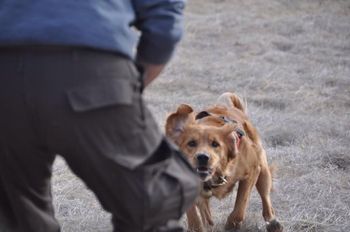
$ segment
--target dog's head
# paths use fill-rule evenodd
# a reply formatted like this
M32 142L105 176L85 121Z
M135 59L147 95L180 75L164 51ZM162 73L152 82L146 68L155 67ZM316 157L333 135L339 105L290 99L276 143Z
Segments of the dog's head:
M187 157L190 162L197 171L202 180L206 181L212 178L216 174L225 175L229 166L234 160L238 151L236 142L238 140L236 131L237 127L236 125L230 123L221 125L217 123L217 124L202 123L196 120L196 116L191 106L187 105L180 105L175 113L173 113L167 118L166 125L166 136L178 145L180 149Z

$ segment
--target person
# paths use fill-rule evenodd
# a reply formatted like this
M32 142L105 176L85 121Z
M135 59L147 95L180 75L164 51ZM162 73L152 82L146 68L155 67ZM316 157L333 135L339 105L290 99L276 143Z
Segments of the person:
M5 0L0 2L0 177L0 213L7 222L11 231L42 232L60 231L60 226L54 215L50 180L52 173L52 165L57 154L61 155L75 174L80 177L95 194L104 208L111 213L114 230L123 232L154 231L183 231L178 221L184 211L190 206L197 196L199 183L194 173L175 147L164 138L143 100L142 90L157 77L172 56L183 31L183 20L184 0L141 0L123 1L117 0L101 1L87 0L81 1Z

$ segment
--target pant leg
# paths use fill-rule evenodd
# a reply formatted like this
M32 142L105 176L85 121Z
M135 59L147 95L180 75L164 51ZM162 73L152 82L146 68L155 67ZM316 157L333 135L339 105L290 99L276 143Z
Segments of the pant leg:
M80 93L84 91L84 97L89 98L90 93L97 100L100 94L95 95L96 87L93 91L85 85L72 89L68 88L68 100L70 104L70 118L67 118L66 124L72 125L68 128L75 129L68 133L75 136L74 148L63 154L70 166L87 184L95 193L104 207L112 213L113 217L114 231L129 232L148 231L161 231L158 227L162 227L163 231L182 231L178 225L177 230L172 229L166 225L161 224L148 225L144 218L144 214L147 202L144 192L143 172L136 168L152 155L160 143L162 136L151 114L143 102L140 91L139 74L131 70L130 63L120 62L118 58L111 58L117 61L111 63L105 62L106 69L100 71L99 75L103 76L104 80L94 80L94 86L102 89L99 93L103 92L111 100L116 93L120 94L114 100L113 105L105 106L105 99L101 98L101 102L91 104L81 99ZM84 167L80 166L83 158L85 163ZM116 70L113 74L106 70ZM89 76L85 72L84 77ZM154 215L155 218L162 215ZM96 65L100 66L98 60ZM132 88L128 88L131 84Z
M35 221L29 218L36 214L37 222L47 226L46 231L55 231L53 212L50 208L51 200L48 188L51 165L53 158L47 154L60 154L64 157L71 168L94 192L104 208L112 213L115 231L125 232L152 231L178 231L182 229L174 224L167 224L171 219L178 220L179 216L164 214L160 211L155 214L151 222L145 220L149 208L159 204L159 200L152 201L147 198L144 175L146 170L139 167L154 154L161 141L162 137L150 112L144 104L140 90L139 74L131 62L114 54L77 49L59 50L43 49L37 50L33 48L20 52L23 62L20 66L23 71L23 91L17 95L22 97L22 101L30 105L30 118L19 124L23 127L27 126L32 134L24 134L19 137L24 138L22 150L14 149L7 149L16 155L8 156L12 158L17 157L27 162L19 165L12 165L12 169L16 169L22 178L25 169L30 176L40 174L39 182L41 187L39 193L33 194L31 183L29 193L25 192L26 200L14 209L25 207L25 203L35 206L35 210L24 210L28 218L18 224L23 225ZM18 103L6 105L15 112L5 119L13 122L13 115L18 116L27 115L15 109L27 109ZM1 103L7 103L12 90L19 91L16 85L6 85L8 95L0 95ZM174 182L166 178L165 183L168 187ZM175 203L174 210L181 208L181 203ZM45 199L38 200L34 197L46 195ZM8 139L3 138L4 144L10 144ZM20 156L23 150L27 151L26 156ZM7 176L14 171L9 169ZM8 192L16 192L13 188ZM10 126L18 124L12 122ZM16 131L12 128L8 131Z
M16 145L26 149L17 149L13 147L6 147L2 146L0 150L2 154L1 163L1 175L5 182L4 186L9 200L8 205L5 209L5 214L14 216L14 218L10 218L15 224L15 231L40 231L44 232L49 231L59 231L59 227L58 223L54 217L54 211L52 203L51 187L50 183L51 175L51 168L54 158L46 153L35 149L30 149L22 143L16 143Z
M154 153L163 138L150 112L144 104L140 90L139 74L136 70L131 61L112 54L89 51L76 50L70 53L42 53L28 57L28 77L31 81L27 84L31 94L31 100L38 108L41 128L45 128L45 132L49 149L63 156L75 174L79 176L95 194L105 209L112 213L115 231L125 232L152 231L178 231L176 226L165 225L168 220L177 218L165 218L162 223L156 223L149 225L145 220L145 209L149 200L145 198L145 185L143 181L143 170L136 169ZM158 214L153 216L161 218L162 214Z
M26 100L24 92L23 77L19 55L3 52L0 55L0 152L1 198L6 203L1 205L1 209L10 220L15 227L14 231L59 231L59 226L54 217L52 202L50 182L52 163L55 157L49 154L42 142L42 138L36 129L30 109L30 105Z
M4 232L13 231L16 223L15 220L15 216L12 207L10 203L10 199L7 192L5 188L5 183L2 179L1 174L0 177L0 231Z

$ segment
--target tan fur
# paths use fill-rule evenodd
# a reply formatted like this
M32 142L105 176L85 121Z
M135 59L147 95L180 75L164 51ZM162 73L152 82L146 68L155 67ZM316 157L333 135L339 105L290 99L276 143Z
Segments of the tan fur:
M263 216L267 224L267 231L282 232L282 227L275 219L275 214L271 204L270 193L272 186L272 174L267 162L266 153L262 145L260 137L256 129L250 121L246 113L246 106L236 94L230 93L224 93L219 99L217 104L204 110L210 115L196 120L195 118L197 114L190 105L180 105L177 110L168 117L166 123L166 135L176 143L194 167L198 164L197 154L206 153L209 157L208 166L212 172L207 178L214 180L222 176L226 177L227 183L219 186L208 191L203 191L197 202L187 213L188 223L190 231L203 232L211 225L213 225L209 204L209 200L211 196L221 199L231 193L236 183L238 183L237 196L233 211L228 216L225 229L236 229L240 227L244 218L251 191L255 185L262 199L263 211ZM239 130L244 131L245 135L240 140L237 132ZM225 122L222 118L226 118Z

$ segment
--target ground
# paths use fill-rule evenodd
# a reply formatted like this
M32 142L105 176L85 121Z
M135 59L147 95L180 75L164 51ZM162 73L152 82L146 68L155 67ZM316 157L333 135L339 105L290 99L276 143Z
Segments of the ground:
M227 91L233 91L245 98L248 104L249 115L262 136L270 164L274 162L279 168L275 178L272 199L277 215L287 231L350 232L350 156L349 152L350 132L350 1L342 0L189 0L186 12L186 33L173 59L162 76L145 91L145 97L162 129L168 113L175 110L179 103L188 103L198 110L207 105L213 103L220 94ZM64 232L72 231L111 231L110 216L102 210L92 194L67 168L62 159L57 159L54 166L53 189L56 214ZM261 202L255 189L247 211L247 219L241 231L265 231L261 213ZM220 232L233 205L235 193L221 201L211 201L215 224L213 231Z

